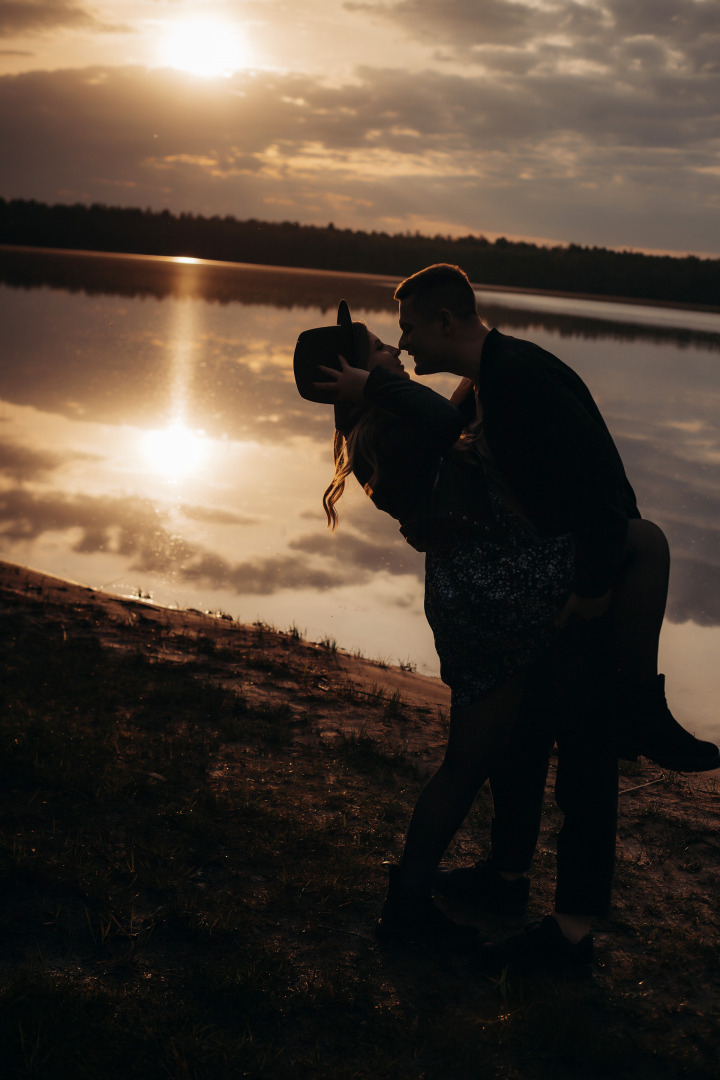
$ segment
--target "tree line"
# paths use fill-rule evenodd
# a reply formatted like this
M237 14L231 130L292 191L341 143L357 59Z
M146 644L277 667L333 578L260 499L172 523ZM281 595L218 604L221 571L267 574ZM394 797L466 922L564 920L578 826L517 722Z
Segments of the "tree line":
M462 266L474 283L481 284L715 306L720 305L720 259L646 254L573 244L549 246L500 238L492 242L480 234L455 237L335 228L333 223L323 226L235 218L107 206L102 204L47 205L33 200L0 200L0 244L198 258L244 263L379 274L402 278L433 262L449 262Z

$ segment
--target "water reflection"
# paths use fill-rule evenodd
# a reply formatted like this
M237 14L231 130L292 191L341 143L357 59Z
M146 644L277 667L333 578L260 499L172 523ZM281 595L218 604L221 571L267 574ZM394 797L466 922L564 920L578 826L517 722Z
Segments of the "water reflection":
M422 670L437 671L434 648L422 614L423 558L405 544L392 520L377 512L357 488L342 501L340 533L327 534L319 498L330 476L330 412L302 401L295 392L290 361L298 331L327 321L340 295L387 341L398 339L390 279L143 258L0 251L0 321L3 331L0 395L0 557L100 586L151 594L162 602L227 611L248 621L259 617L285 628L295 622L314 639L330 633L344 646L394 660L412 658ZM668 532L674 557L664 661L674 686L683 685L685 714L705 731L713 728L720 691L717 647L720 642L720 425L720 316L664 311L665 325L654 325L655 309L555 299L547 315L539 298L494 293L480 298L487 320L508 332L530 337L572 364L591 385L619 445L644 513ZM438 377L433 385L448 393L453 381Z
M165 429L146 432L141 439L142 451L151 470L172 481L177 481L196 474L203 467L208 451L208 446L201 433L194 433L178 420Z
M18 288L50 287L89 295L113 295L143 298L195 297L218 304L269 305L276 309L305 308L332 314L336 308L339 284L349 283L356 309L362 308L367 314L396 313L392 297L397 278L310 270L299 272L293 269L217 262L179 257L117 255L89 252L81 254L53 250L0 247L0 282ZM489 324L522 331L541 326L564 337L602 338L617 341L663 341L715 350L720 344L720 317L711 312L553 296L513 291L507 293L479 289L478 296Z

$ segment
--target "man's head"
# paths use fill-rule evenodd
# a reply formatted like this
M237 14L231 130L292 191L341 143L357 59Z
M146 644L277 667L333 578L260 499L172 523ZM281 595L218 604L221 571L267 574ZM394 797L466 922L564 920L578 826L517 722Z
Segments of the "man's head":
M414 357L416 374L425 375L443 371L456 371L459 363L463 368L463 374L471 356L479 358L477 347L478 337L481 344L487 330L478 318L474 292L466 273L458 267L448 264L434 264L404 280L398 287L394 295L399 302L399 319L401 331L399 347Z

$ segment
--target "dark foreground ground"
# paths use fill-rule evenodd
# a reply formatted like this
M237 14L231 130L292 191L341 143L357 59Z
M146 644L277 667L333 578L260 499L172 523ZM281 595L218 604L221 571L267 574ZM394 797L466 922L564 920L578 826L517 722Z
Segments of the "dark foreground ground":
M478 977L465 963L416 953L383 954L371 934L386 881L384 861L394 859L421 779L441 757L447 693L435 680L339 654L331 641L314 645L289 632L114 598L0 563L0 638L3 656L0 708L2 804L0 808L0 1073L3 1077L92 1078L290 1078L423 1080L571 1080L717 1079L720 1052L718 780L667 775L648 765L624 770L615 906L611 918L598 929L598 972L590 984ZM530 918L540 917L552 903L555 813L550 772L545 825L535 866ZM482 797L448 861L467 861L486 841L490 806ZM489 938L513 932L518 924L490 920L481 927Z

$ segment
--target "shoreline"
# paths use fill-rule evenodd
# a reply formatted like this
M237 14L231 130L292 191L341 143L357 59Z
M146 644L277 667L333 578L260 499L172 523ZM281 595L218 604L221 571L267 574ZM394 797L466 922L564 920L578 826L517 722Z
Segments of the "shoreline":
M305 639L262 622L242 623L221 612L166 606L140 596L117 594L27 566L0 559L0 590L9 590L17 595L43 601L47 622L69 626L74 622L92 621L98 643L117 647L119 637L126 637L125 644L154 651L153 637L180 635L212 638L220 649L257 634L268 643L275 638L273 649L292 646L305 652L307 664L315 668L316 682L324 692L339 683L353 687L361 696L385 695L422 712L424 716L423 728L406 739L406 746L428 760L440 754L445 745L450 704L450 690L439 677L423 674L407 666L369 658ZM337 713L325 734L346 735L358 732L357 718ZM720 795L720 773L720 769L702 773L678 774L686 780L710 781ZM667 771L643 760L643 766L655 771L650 784L659 783ZM256 684L257 700L274 699L272 690L267 694Z

